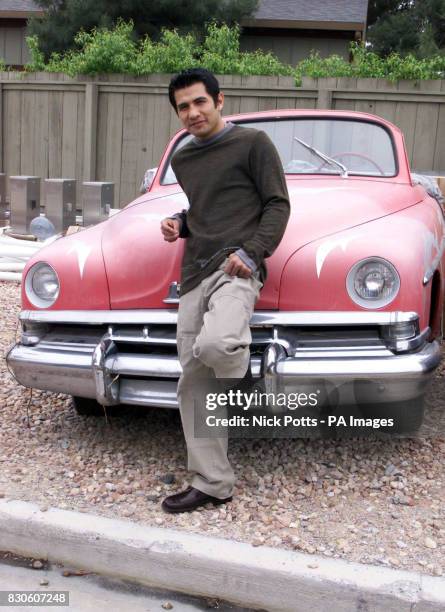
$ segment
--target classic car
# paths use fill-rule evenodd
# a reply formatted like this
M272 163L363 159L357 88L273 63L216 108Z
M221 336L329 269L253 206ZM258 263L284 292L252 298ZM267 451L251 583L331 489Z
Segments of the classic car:
M251 320L251 369L269 391L322 388L327 406L355 405L367 414L396 418L395 431L414 431L422 424L427 386L440 360L445 263L444 213L438 202L412 180L402 133L396 126L375 115L349 111L279 110L230 116L232 122L266 131L277 147L285 172L293 210L282 242L268 261L268 277ZM88 415L102 406L125 404L177 408L176 386L180 373L175 336L181 258L185 241L165 242L160 232L160 220L189 206L170 166L172 155L192 137L182 129L170 141L147 193L134 200L113 217L73 235L61 238L39 251L24 269L22 286L21 339L9 353L8 362L19 382L26 386L72 395L77 412Z

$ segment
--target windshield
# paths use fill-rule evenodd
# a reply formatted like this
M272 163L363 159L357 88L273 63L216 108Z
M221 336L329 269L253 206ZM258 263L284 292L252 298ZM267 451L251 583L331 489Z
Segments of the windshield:
M312 148L343 165L349 175L360 175L382 177L394 176L397 172L392 140L388 131L379 124L357 120L302 118L289 118L289 119L236 122L240 126L251 127L266 132L274 143L279 153L286 174L339 174L340 170L339 166L325 160L318 154L300 142L303 141ZM178 182L169 163L162 181L164 185ZM192 139L192 135L187 135L177 143L174 152L180 149Z

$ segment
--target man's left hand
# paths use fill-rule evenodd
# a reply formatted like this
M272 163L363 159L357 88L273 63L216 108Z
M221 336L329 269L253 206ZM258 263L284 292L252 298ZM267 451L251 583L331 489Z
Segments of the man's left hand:
M228 261L223 271L231 276L237 276L243 278L250 278L252 271L240 258L237 254L232 253L228 258Z

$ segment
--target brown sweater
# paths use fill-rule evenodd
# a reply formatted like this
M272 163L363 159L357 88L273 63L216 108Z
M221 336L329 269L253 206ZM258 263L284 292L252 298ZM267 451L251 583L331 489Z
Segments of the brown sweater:
M180 294L183 295L195 287L218 267L228 254L242 248L259 267L262 282L266 277L264 258L270 256L281 241L288 219L290 210L289 199L281 161L273 143L264 132L235 125L231 130L207 146L201 147L191 142L176 153L172 159L172 168L189 201L189 209L180 215L183 221L181 234L186 240L182 269Z

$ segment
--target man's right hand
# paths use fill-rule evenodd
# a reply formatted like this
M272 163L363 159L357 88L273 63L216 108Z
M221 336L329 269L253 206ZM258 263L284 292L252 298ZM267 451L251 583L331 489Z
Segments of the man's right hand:
M178 219L166 218L161 221L161 231L164 237L164 241L173 242L177 240L179 236L180 222Z

